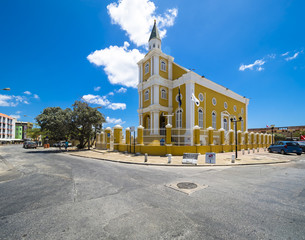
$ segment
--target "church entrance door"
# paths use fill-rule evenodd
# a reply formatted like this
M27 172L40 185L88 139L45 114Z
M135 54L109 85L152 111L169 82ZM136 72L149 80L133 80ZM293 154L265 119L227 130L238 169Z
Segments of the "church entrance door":
M160 135L166 135L166 127L165 129L166 123L166 118L163 116L161 116L160 119Z

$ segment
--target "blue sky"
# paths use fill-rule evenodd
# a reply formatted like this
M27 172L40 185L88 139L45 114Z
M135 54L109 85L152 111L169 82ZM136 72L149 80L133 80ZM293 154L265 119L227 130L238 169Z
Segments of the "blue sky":
M75 100L86 99L92 107L102 106L101 112L108 118L108 127L118 123L125 127L138 125L138 94L135 88L138 76L136 62L147 52L146 45L153 23L153 19L157 19L162 36L162 50L175 58L175 62L197 73L250 99L248 111L248 128L262 127L272 124L282 126L305 125L304 97L305 93L305 14L305 2L301 0L230 0L194 0L190 1L180 0L108 0L57 0L47 1L35 0L27 1L21 0L11 1L0 1L0 88L10 87L12 91L0 91L0 112L18 117L23 121L32 121L44 108L53 106L70 107Z

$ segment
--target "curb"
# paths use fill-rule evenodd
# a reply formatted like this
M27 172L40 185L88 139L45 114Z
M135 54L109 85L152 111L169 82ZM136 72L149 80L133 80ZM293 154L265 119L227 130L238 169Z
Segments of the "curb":
M106 161L111 162L127 164L141 165L144 166L157 166L176 167L205 167L232 166L244 166L259 165L274 164L287 163L291 161L296 161L300 159L286 160L278 161L274 162L258 163L248 163L240 164L242 163L228 164L224 164L218 165L214 164L198 165L189 165L165 164L143 163L139 163L122 161L118 161L109 159L92 157L84 156L76 155L78 154L68 153L66 151L66 154L68 154L72 156L75 156L80 157L93 159Z

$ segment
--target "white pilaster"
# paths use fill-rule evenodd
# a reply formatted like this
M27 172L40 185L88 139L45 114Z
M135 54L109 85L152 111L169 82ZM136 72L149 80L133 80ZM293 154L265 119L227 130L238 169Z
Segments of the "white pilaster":
M153 134L157 134L155 135L159 134L159 112L153 112L154 117Z
M170 61L168 61L168 79L171 80L172 80L172 62Z
M153 86L154 90L154 104L159 104L159 86L157 85L155 85Z
M159 75L159 56L154 56L153 60L154 58L154 75Z
M153 89L154 89L152 85L150 89L151 95L151 106L153 103Z
M155 75L154 74L154 56L152 56L151 59L151 76Z
M172 89L170 88L168 88L168 107L172 108L173 99L172 98Z

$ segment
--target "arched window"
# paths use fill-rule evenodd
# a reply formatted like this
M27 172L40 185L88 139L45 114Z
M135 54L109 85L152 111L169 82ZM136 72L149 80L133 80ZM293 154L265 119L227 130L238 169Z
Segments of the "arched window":
M161 63L161 70L165 72L166 72L166 62L162 60Z
M149 99L149 90L146 90L144 94L144 101L150 100Z
M149 63L146 63L145 66L145 73L146 75L149 71Z
M216 113L214 110L212 113L212 126L215 130L216 128Z
M182 110L177 110L176 113L176 128L182 128Z
M223 121L223 128L226 130L224 131L228 131L228 123L226 118L224 118Z
M198 124L200 128L203 128L203 111L204 110L200 109L198 111Z
M162 89L161 92L161 98L163 99L167 99L167 94L165 89Z

